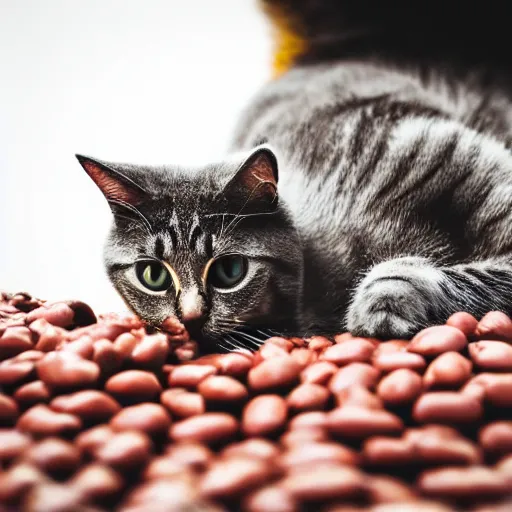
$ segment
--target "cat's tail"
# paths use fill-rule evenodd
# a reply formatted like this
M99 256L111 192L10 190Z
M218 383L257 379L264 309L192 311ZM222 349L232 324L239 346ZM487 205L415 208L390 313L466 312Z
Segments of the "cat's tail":
M491 66L512 69L510 20L508 2L501 0L462 2L453 0L258 0L273 24L275 35L274 70L277 76L297 63L323 62L334 59L373 57L406 62L432 62L458 64L464 67Z

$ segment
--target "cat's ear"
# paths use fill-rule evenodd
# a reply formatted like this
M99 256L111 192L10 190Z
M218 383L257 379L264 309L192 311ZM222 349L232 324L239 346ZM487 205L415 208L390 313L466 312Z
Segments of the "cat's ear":
M127 204L132 206L136 206L144 201L146 194L143 189L122 173L114 169L105 163L77 154L76 157L84 169L102 192L111 206L117 204Z
M236 213L249 210L258 211L266 211L276 209L278 201L277 194L278 170L277 158L270 148L266 146L260 146L253 151L246 159L238 169L234 177L229 181L224 190L224 196L228 201L230 207L237 210Z

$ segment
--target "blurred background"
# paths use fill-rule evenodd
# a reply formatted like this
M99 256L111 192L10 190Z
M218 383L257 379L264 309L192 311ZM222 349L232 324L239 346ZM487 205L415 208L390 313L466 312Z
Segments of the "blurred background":
M13 292L26 291L41 298L52 300L75 298L86 301L98 311L120 311L126 308L105 277L102 261L102 247L111 220L110 211L104 198L76 161L73 154L80 153L111 161L156 164L201 164L225 154L238 113L257 90L271 75L271 52L268 28L254 0L23 0L0 0L0 289Z

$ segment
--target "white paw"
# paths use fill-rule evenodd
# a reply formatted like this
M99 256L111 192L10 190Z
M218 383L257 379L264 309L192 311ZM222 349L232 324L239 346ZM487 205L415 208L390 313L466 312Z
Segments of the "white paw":
M372 268L357 288L347 314L347 328L354 335L387 339L396 338L407 339L424 327L432 323L441 307L443 295L441 284L444 278L442 272L431 265L426 259L417 257L404 257L381 263Z

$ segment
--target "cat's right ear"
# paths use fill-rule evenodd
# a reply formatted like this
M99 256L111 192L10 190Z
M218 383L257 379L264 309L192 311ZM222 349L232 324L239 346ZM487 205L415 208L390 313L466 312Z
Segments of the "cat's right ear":
M76 157L84 169L101 191L107 200L112 205L127 205L136 206L142 203L146 196L146 192L129 178L127 176L111 167L106 163L84 156L76 154Z

